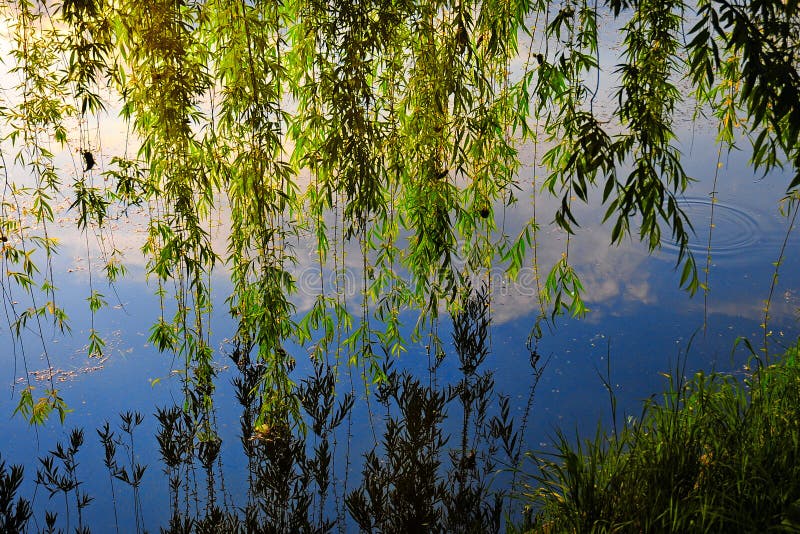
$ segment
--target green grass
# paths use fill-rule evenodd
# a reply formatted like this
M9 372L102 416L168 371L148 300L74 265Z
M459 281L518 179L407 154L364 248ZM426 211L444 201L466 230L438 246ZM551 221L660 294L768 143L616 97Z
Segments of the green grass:
M742 379L731 375L698 373L686 381L672 374L661 402L647 401L639 418L630 418L616 434L599 429L593 439L572 441L559 431L556 453L548 458L534 457L539 469L525 494L534 513L527 532L800 532L800 358L797 344L774 363L765 367L755 360L752 374Z

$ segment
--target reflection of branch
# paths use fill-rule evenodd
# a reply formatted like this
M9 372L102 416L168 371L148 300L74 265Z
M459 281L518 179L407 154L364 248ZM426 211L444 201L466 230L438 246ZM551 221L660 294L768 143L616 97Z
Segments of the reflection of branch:
M702 285L704 300L703 325L703 332L706 333L707 329L708 308L709 282L711 262L712 244L712 236L714 225L715 208L717 200L716 193L717 182L721 165L722 146L718 146L717 159L712 186L712 190L710 194L711 199L710 218L706 251L706 264L704 270L704 281Z
M520 461L522 454L522 446L526 442L525 438L529 417L533 404L537 387L542 376L552 357L552 355L547 358L542 364L541 361L541 356L538 350L538 342L541 337L541 331L538 335L533 335L529 336L526 344L530 354L530 363L532 370L533 380L529 389L529 393L526 405L520 425L519 435L519 439L513 460L513 472L511 486L511 491L514 492L517 484L517 476L521 469Z
M788 202L788 209L787 216L790 216L790 223L785 234L778 258L774 263L775 267L770 286L768 297L765 302L762 326L764 334L763 339L763 348L765 359L768 363L769 356L768 347L768 340L770 333L768 326L770 308L773 296L778 280L780 266L783 261L787 244L794 227L800 206L800 193L795 192L793 196L783 199Z

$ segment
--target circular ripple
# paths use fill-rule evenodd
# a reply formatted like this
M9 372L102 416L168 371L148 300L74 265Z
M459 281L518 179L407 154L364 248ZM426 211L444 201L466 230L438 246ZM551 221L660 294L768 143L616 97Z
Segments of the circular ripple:
M773 233L765 230L756 216L737 206L718 201L713 204L713 226L711 234L711 257L727 257L748 255L768 248L774 239ZM708 242L709 228L712 222L712 201L707 198L695 198L689 197L679 201L680 206L694 227L694 234L690 234L689 250L697 256L706 254L708 250ZM662 242L662 250L676 256L679 249L675 243L666 240Z

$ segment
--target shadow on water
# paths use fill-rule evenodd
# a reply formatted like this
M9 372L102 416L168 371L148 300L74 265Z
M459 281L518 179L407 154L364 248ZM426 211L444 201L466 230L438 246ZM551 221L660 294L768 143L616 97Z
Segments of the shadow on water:
M230 356L238 371L232 383L241 411L239 437L247 468L246 489L226 487L221 454L223 447L208 411L198 408L199 393L189 391L184 405L157 408L159 467L169 487L169 523L161 526L161 532L324 532L360 530L370 532L498 532L522 518L515 498L516 470L523 452L523 439L536 385L544 370L534 344L530 345L532 378L527 405L518 421L511 414L510 398L496 392L493 371L488 369L490 313L486 287L474 291L470 288L462 310L453 317L452 343L460 370L453 383L440 385L436 373L445 356L433 363L426 377L396 368L388 357L382 368L387 379L373 389L375 424L372 430L377 439L358 460L349 458L353 419L358 416L358 400L352 391L338 392L344 385L332 363L316 359L310 372L291 392L302 408L301 421L286 411L273 412L264 420L258 385L270 370L250 357L252 347L234 347ZM141 489L144 478L159 476L156 468L139 463L137 427L146 419L140 412L123 412L115 424L107 421L95 431L101 443L108 490L104 495L89 495L78 466L96 459L80 456L86 435L78 428L40 459L35 475L36 489L32 498L19 496L24 475L22 466L0 464L0 531L89 532L85 511L88 506L109 506L108 516L117 532L146 531ZM360 470L360 478L350 472Z

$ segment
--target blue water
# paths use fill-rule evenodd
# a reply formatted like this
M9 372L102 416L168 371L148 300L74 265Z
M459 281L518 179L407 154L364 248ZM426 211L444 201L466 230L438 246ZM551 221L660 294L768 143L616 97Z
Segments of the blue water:
M678 287L679 274L674 270L676 251L668 244L651 256L636 241L609 247L610 227L598 225L599 212L581 208L582 220L588 221L570 243L570 258L583 279L589 314L580 320L561 317L545 327L537 348L547 366L539 384L525 435L525 449L550 451L555 427L592 435L597 424L612 425L609 395L599 375L608 376L618 403L618 424L628 415L639 415L642 400L661 391L683 356L688 374L700 369L742 372L749 356L745 350L733 351L735 338L746 335L757 347L762 341L763 305L788 223L777 209L788 176L777 174L761 178L746 168L746 154L736 153L724 157L718 180L708 300L700 292L692 298ZM107 295L110 307L95 316L95 327L107 341L107 361L88 360L83 354L89 326L85 302L88 277L68 250L55 264L62 302L74 320L72 336L44 330L51 365L62 372L54 377L72 411L63 428L54 418L41 428L32 429L21 418L10 416L15 404L10 385L24 374L19 353L14 376L9 329L0 330L8 355L0 377L5 389L0 405L0 449L6 464L24 464L27 478L22 493L34 497L40 522L42 509L63 510L61 496L49 499L41 487L36 492L33 480L38 460L74 427L85 427L86 443L78 456L84 489L96 498L86 511L86 520L97 533L114 529L108 475L102 463L102 450L94 430L107 420L115 427L123 410L138 410L147 417L136 433L137 461L149 464L142 495L147 529L154 530L168 522L167 482L157 461L155 407L182 403L179 378L169 375L173 365L182 366L147 343L148 330L158 309L158 301L136 267L130 278L116 285L118 300L110 290L95 286ZM492 278L494 319L488 365L495 373L496 391L509 395L518 418L524 414L533 377L525 342L539 312L530 270L524 270L518 282L504 280L500 268ZM221 353L216 401L226 490L233 503L243 503L246 487L245 465L239 444L239 410L229 383L235 374ZM686 195L685 207L695 220L697 235L692 245L701 270L705 264L709 223L708 218L716 155L707 135L696 134L684 148L688 172L698 179ZM791 235L771 305L770 350L776 352L797 338L800 298L799 237ZM358 457L376 440L362 403L354 411L351 445L351 489L358 474ZM212 320L214 345L223 352L235 326L225 313L224 299L230 288L222 275L215 282L218 305ZM539 236L539 257L544 269L562 253L564 236L544 224ZM397 365L427 378L428 360L423 344L411 344ZM46 368L39 339L28 333L23 340L29 372ZM529 216L530 204L523 200L503 213L508 234ZM132 494L116 485L120 524L132 522ZM457 367L452 353L436 377L442 384L457 381ZM310 369L302 348L290 347L299 362L294 375L300 378ZM540 213L552 209L553 201L538 195ZM449 349L449 320L442 320L441 334ZM341 468L346 447L344 436L336 448ZM301 311L308 299L299 294L296 301ZM356 379L355 389L363 399L363 385ZM414 324L410 311L405 323ZM381 427L376 415L377 436Z

